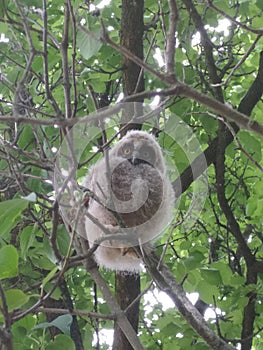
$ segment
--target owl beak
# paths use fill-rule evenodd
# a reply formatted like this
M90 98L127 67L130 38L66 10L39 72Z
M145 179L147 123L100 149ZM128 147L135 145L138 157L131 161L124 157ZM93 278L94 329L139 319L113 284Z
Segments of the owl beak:
M132 156L129 160L133 165L137 165L139 164L141 160L139 155L138 152L134 151L133 150Z
M128 159L130 163L134 165L135 166L141 164L147 164L152 165L150 164L146 161L147 160L142 159L139 153L139 152L134 151L131 158Z
M131 164L136 165L139 163L139 159L137 158L137 154L135 153L133 153L131 158L129 160Z
M141 163L141 160L137 158L131 158L130 161L133 165L137 165Z

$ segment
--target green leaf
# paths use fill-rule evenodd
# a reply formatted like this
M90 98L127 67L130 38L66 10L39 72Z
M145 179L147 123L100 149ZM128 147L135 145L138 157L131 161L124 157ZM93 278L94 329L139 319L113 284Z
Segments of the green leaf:
M205 302L209 304L213 304L214 302L214 297L217 298L219 294L218 288L214 285L212 285L203 280L201 280L198 285L197 288L197 290L199 294L201 299Z
M60 334L56 336L53 343L49 344L46 348L46 350L56 350L60 349L71 350L75 350L75 345L73 341L69 336L61 334Z
M8 34L10 29L9 30L9 26L5 23L0 23L0 33L3 34ZM2 18L2 13L1 15L2 9L2 5L0 8L0 15Z
M187 240L183 241L180 245L180 250L187 250L187 251L191 248L192 244L189 240Z
M49 328L50 327L54 326L58 328L59 330L65 334L70 335L70 329L73 319L71 315L67 314L68 315L63 315L59 316L51 322L47 322L41 323L34 327L33 329Z
M219 270L215 268L204 268L206 269L201 269L201 275L203 279L207 282L212 285L218 285L222 284L222 280Z
M64 256L66 256L67 253L69 248L70 242L70 238L69 234L64 225L60 225L57 230L57 236L56 234L57 239L57 243L59 250L62 254Z
M27 201L23 199L11 199L13 200L8 200L0 203L0 236L5 237L17 223L21 214L23 211L28 205L28 201Z
M41 8L42 4L41 0L30 0L30 3L27 1L29 0L21 0L20 2L26 6L29 6L29 5L30 4L30 6L34 6L34 7L39 8Z
M93 38L92 36L80 31L77 35L77 45L79 49L82 56L87 60L96 54L100 49L102 45L102 44L99 39L99 30L92 32L95 36L98 36L98 39Z
M34 135L32 127L29 125L25 125L23 129L19 138L18 143L19 147L23 149L24 148L29 145L34 138ZM30 149L32 146L31 144Z
M25 260L27 259L28 253L29 248L32 246L35 239L34 234L34 227L30 226L26 226L21 232L19 236L20 246L21 258Z
M217 269L220 274L221 278L223 283L228 285L229 284L231 283L231 280L233 276L232 270L230 268L226 263L221 262L217 261L219 262L213 262L215 263L211 264L211 268L213 268Z
M250 216L254 216L253 215L257 208L257 198L256 196L252 196L248 199L246 207L246 215Z
M68 314L69 315L62 315L58 317L51 322L52 325L58 328L65 334L70 335L70 329L73 319L73 317L72 316Z
M256 195L259 197L257 198L263 198L263 181L262 179L258 181L257 181L254 186L253 190Z
M41 285L43 289L45 286L52 278L56 273L58 271L58 267L54 267L43 280Z
M238 138L241 144L245 151L247 151L253 158L255 160L258 162L260 161L262 157L261 150L261 144L255 136L252 136L249 132L245 131L240 131L238 135Z
M204 256L200 251L196 250L190 253L192 254L186 259L185 258L184 264L186 268L187 271L194 269L200 266L201 261L204 259Z
M263 10L263 4L262 0L257 0L256 2L256 6L261 10Z
M10 289L5 292L5 296L9 312L19 308L28 302L29 298L24 292L18 289ZM0 305L2 306L2 301L0 301Z
M0 279L9 278L14 277L18 275L18 255L17 251L15 247L11 245L6 245L0 249Z

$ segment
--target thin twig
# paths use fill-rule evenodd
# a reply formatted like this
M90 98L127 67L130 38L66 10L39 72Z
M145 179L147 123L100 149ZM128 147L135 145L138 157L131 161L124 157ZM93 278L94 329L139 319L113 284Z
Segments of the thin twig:
M73 315L78 316L88 317L101 319L108 320L115 320L115 315L109 314L102 314L95 312L84 311L78 310L73 310L54 308L48 308L43 307L39 308L34 309L34 313L44 313L49 314L47 313L56 314L60 314L62 315L69 314Z
M256 44L262 36L263 34L259 34L251 45L243 56L237 63L233 68L227 77L226 80L221 83L216 84L212 84L212 86L218 87L219 86L227 86L228 83L231 78L235 72L245 61L252 52L253 52L256 45Z
M240 22L231 16L226 13L222 10L213 4L212 0L207 0L209 7L213 9L220 14L225 18L229 19L229 20L237 25L237 26L242 28L246 30L255 34L262 35L263 35L263 30L261 29L255 29L250 27L246 25L241 22Z
M48 29L47 8L47 0L43 0L43 9L42 7L43 13L43 70L44 72L43 77L45 86L45 90L47 98L50 102L52 106L53 107L57 117L58 117L62 116L62 112L61 112L59 107L50 90L49 84L49 80L48 59L48 45L47 41L48 37Z
M70 0L67 0L70 13L72 21L72 52L72 69L71 67L72 72L73 90L74 97L73 102L72 118L76 117L78 101L77 91L76 72L76 66L77 46L77 40L76 23L76 19L71 2Z

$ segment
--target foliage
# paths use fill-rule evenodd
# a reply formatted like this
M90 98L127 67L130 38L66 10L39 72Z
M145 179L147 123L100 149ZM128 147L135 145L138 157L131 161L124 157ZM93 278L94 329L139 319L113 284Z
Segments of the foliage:
M7 332L11 329L13 349L81 349L82 342L85 349L103 347L99 330L114 329L112 311L72 248L66 226L61 219L55 202L52 181L56 155L66 132L72 125L66 123L70 120L80 120L100 107L113 104L121 97L123 68L121 47L114 47L104 36L106 30L113 43L119 43L121 19L121 1L112 1L103 7L98 0L93 2L36 0L32 1L2 0L0 11L0 200L0 336L2 344L9 345ZM173 275L188 293L198 292L200 310L203 315L214 315L208 319L209 327L221 338L234 346L238 344L242 350L263 348L262 325L262 312L263 260L262 245L263 185L262 134L235 128L224 113L220 116L208 105L199 103L201 99L167 94L162 99L167 115L165 123L174 125L173 114L177 115L190 127L204 151L220 134L221 120L234 139L226 148L221 144L208 163L208 193L203 209L192 227L185 231L184 225L175 225L163 258ZM263 9L261 0L238 0L208 1L182 0L176 2L178 14L174 73L180 81L208 96L226 103L238 109L263 65L260 64L262 13ZM195 333L190 324L173 308L165 310L161 299L148 302L142 296L139 329L140 340L147 349L209 349L205 340ZM164 61L169 25L170 2L145 0L144 21L144 51L147 63L157 74L145 69L145 103L153 102L150 92L159 89L159 96L167 87L165 67L157 63L156 54L159 48ZM160 133L159 142L182 174L189 164L184 150ZM174 223L184 221L192 195L191 184L182 195ZM92 163L89 159L98 143L88 145L82 156L82 167L77 175L81 178ZM259 98L256 104L249 100L253 110L249 120L263 123L263 105ZM149 287L152 278L146 272L141 275L141 291L151 288L149 293L155 292L156 285ZM114 272L101 270L101 274L112 291L114 290ZM157 244L157 252L161 254L171 228ZM111 137L117 132L114 125L109 125L106 136ZM70 337L70 327L80 331ZM252 325L252 332L246 333L247 324ZM218 154L222 151L224 160L220 162ZM73 318L67 314L74 309Z

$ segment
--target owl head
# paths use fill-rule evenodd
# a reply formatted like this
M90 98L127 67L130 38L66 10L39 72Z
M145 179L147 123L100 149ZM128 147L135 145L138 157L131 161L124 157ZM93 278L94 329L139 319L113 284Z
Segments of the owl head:
M147 164L159 170L163 174L165 171L165 166L163 158L161 149L158 143L154 137L148 133L144 131L135 130L131 130L120 140L112 150L112 154L118 157L128 160L131 164L135 166L141 164Z

